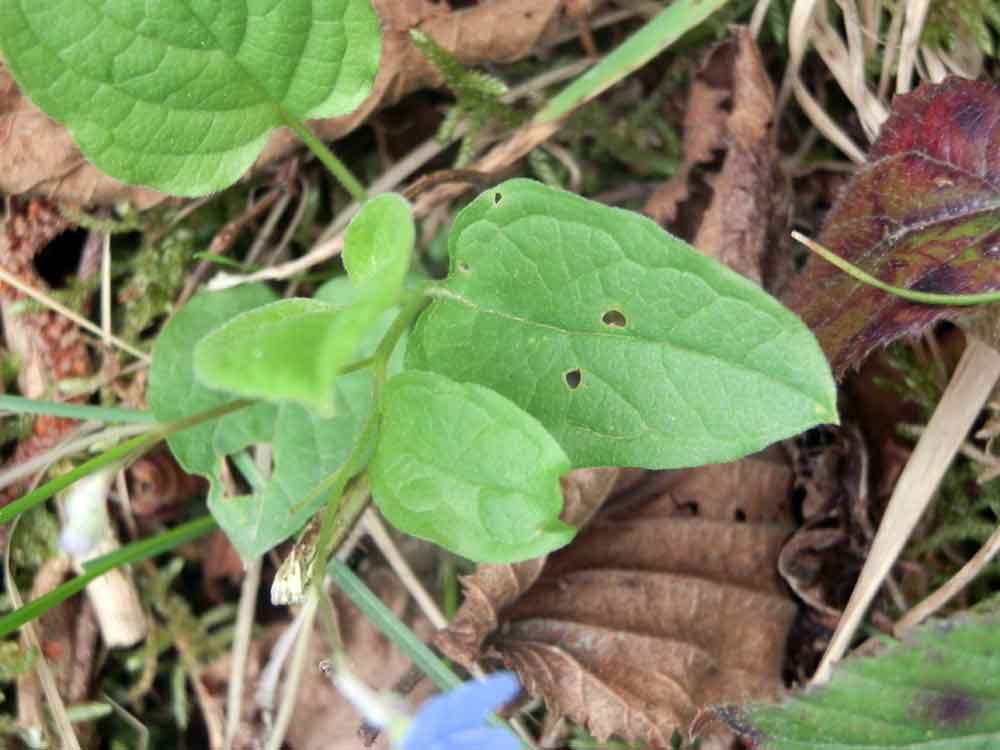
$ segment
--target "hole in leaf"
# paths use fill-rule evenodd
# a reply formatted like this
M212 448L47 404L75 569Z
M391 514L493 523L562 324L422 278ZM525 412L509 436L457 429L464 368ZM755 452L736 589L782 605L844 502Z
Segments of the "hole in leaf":
M611 309L602 314L602 322L609 326L622 328L626 326L627 321L625 315L620 311L616 309Z
M493 201L494 205L499 205L501 202L503 198L502 194L500 192L496 192L493 197Z
M566 372L564 375L564 379L568 387L572 390L578 388L582 380L582 373L580 369L574 369Z
M459 261L457 265L458 271L464 274L470 273L471 269L468 263L464 261Z
M736 509L734 513L734 520L737 522L746 522L747 516L745 512L741 509Z

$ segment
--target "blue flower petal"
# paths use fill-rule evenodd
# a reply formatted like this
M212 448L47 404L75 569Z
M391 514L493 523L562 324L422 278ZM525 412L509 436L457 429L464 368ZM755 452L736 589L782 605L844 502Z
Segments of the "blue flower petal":
M470 734L477 730L492 731L489 737L483 736L476 741L483 741L483 750L512 750L520 745L516 739L505 730L487 730L483 725L488 714L515 696L521 688L517 678L510 672L498 672L481 681L470 681L452 691L435 696L425 702L414 719L400 745L402 750L472 750L468 744L450 745L453 736ZM492 736L498 731L512 740L513 745L501 744Z

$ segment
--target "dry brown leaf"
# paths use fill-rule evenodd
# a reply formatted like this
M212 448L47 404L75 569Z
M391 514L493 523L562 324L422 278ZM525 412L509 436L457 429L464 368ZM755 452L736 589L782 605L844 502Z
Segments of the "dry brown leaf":
M776 697L781 691L781 673L786 637L797 608L782 591L776 570L780 548L792 529L790 505L791 472L778 450L732 463L657 474L604 506L570 546L551 555L540 572L515 566L483 566L462 582L467 596L454 621L460 629L442 631L436 642L448 656L464 664L480 656L502 661L517 672L528 692L544 698L552 718L565 716L588 729L600 742L612 736L666 748L675 729L687 727L700 708L710 704ZM480 630L495 630L476 650L467 637L478 617ZM725 747L731 737L714 727L702 747Z
M445 4L431 0L373 0L384 31L382 62L372 93L356 111L344 117L313 121L309 124L324 141L340 138L362 124L376 108L397 102L404 96L423 87L440 87L442 78L409 41L409 30L417 27L468 66L521 60L537 48L553 41L565 24L563 0L497 0L450 12ZM153 206L167 197L149 189L123 185L85 162L63 127L39 111L19 90L4 65L0 61L0 191L9 194L38 194L87 205L128 201L138 208ZM284 128L274 133L254 168L270 164L299 147L299 140ZM595 0L587 8L592 14L607 3Z
M835 627L874 534L874 528L870 516L868 484L869 478L868 457L864 438L856 426L848 424L842 427L824 429L814 437L818 445L805 446L801 441L792 445L795 458L795 485L802 497L802 524L788 540L781 551L778 567L781 576L809 608L808 615L825 629Z
M751 33L744 27L733 27L730 38L709 54L692 84L685 116L684 137L685 160L678 174L656 191L648 201L644 211L662 225L671 226L700 250L757 282L762 280L764 258L780 197L776 149L772 137L774 91ZM717 175L702 175L699 167L713 162L724 152L721 169Z

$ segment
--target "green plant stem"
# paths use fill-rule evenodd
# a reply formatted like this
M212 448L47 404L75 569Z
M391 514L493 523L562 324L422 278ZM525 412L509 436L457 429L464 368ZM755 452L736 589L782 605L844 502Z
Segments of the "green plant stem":
M375 361L374 355L373 356L360 359L346 365L339 370L339 375L345 375L368 367L373 365Z
M30 399L19 396L0 394L0 409L5 409L18 414L34 414L106 422L135 423L155 423L156 419L152 412L110 407L106 407Z
M327 565L326 571L335 583L374 625L393 643L441 690L451 690L461 685L462 681L444 662L405 625L392 612L348 566L334 558Z
M405 299L402 309L388 329L373 355L374 364L373 401L376 412L380 412L381 406L381 395L387 376L388 363L393 352L403 334L430 301L430 297L423 292L417 292Z
M358 203L362 203L368 198L365 189L337 156L298 119L285 114L285 123L306 145Z
M377 432L381 391L387 376L388 362L402 335L429 300L420 292L406 299L402 309L386 332L370 360L373 367L373 409L354 447L342 466L330 477L322 482L307 500L311 500L313 496L329 492L330 496L323 518L317 540L315 564L322 565L332 551L335 540L332 536L335 525L346 533L364 507L364 502L357 507L357 513L353 513L353 506L346 498L341 508L341 495L348 481L363 468L362 462L369 452L371 442ZM367 481L364 481L365 490L367 494ZM345 519L350 519L350 523L345 524Z
M951 306L970 306L1000 302L1000 291L956 295L916 291L885 283L837 255L822 245L798 232L792 232L791 236L812 251L836 267L860 282L906 300L921 304Z
M461 685L462 681L446 664L403 623L393 613L350 568L338 560L334 559L327 564L326 572L362 613L391 641L441 690L451 690ZM490 714L489 723L506 729L516 736L507 723L494 714Z
M239 400L218 406L200 413L166 423L161 426L152 428L147 432L112 448L74 468L74 469L47 482L31 492L0 509L0 523L6 523L25 511L47 500L57 493L79 479L112 464L133 452L154 444L171 435L246 407L254 402L247 400Z
M549 101L533 118L534 123L548 123L559 119L575 108L593 99L646 63L725 4L728 0L675 0L600 62L567 86Z
M5 636L84 589L90 582L112 569L161 554L208 533L216 528L216 523L211 516L206 515L157 535L128 545L85 564L83 573L0 619L0 637Z

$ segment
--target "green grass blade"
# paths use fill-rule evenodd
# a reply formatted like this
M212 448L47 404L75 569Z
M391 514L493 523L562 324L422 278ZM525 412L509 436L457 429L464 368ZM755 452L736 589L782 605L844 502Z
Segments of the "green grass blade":
M31 414L108 422L131 423L152 423L156 421L155 416L150 412L121 408L97 406L29 399L19 396L0 394L0 410L4 409L17 414Z
M206 515L152 537L126 546L86 564L83 573L0 619L0 637L6 636L29 621L33 620L85 588L93 580L115 568L156 556L206 534L217 527L211 516Z
M558 119L573 109L591 100L645 64L724 5L728 0L676 0L604 59L570 84L549 101L547 105L535 115L534 121L541 123L551 122Z

